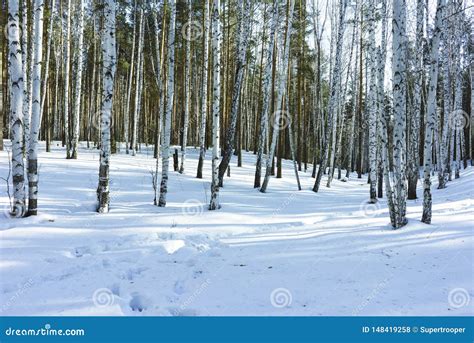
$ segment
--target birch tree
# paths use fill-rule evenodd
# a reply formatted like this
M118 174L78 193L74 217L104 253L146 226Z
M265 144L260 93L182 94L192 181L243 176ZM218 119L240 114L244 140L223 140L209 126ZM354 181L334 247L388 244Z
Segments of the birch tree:
M74 104L73 119L74 119L73 126L72 150L71 157L73 159L77 159L79 139L80 111L81 105L82 83L83 60L84 30L84 0L79 0L78 19L78 26L77 28L78 32L77 55L76 83L75 98Z
M345 23L344 21L347 4L347 0L340 0L339 5L338 28L337 32L335 56L335 61L332 74L333 78L331 81L329 102L328 107L328 127L324 134L323 145L319 167L315 182L313 188L313 192L318 192L323 174L326 168L329 156L329 135L332 131L334 123L333 118L337 109L337 104L339 96L339 87L341 75L341 64L342 57L343 39L345 27Z
M64 139L66 143L66 158L69 159L70 157L70 149L71 141L69 131L69 91L70 63L71 27L71 0L67 0L66 28L65 37L66 43L65 41L64 64L64 95L63 104L64 135Z
M234 145L237 120L240 102L240 97L244 76L244 72L246 65L246 54L247 50L251 17L251 0L244 0L242 4L239 5L239 13L238 17L240 24L238 31L238 52L236 64L234 87L233 86L230 120L229 126L227 131L223 155L222 160L219 166L219 183L222 187L224 174L228 167L232 156Z
M431 174L432 163L433 135L436 130L437 109L436 102L436 97L438 78L439 49L441 32L442 28L445 4L445 0L438 0L435 22L434 32L431 40L430 53L430 68L429 75L430 77L428 89L427 106L427 119L426 121L423 162L424 169L423 196L423 212L421 221L427 224L431 224L432 214Z
M276 110L273 114L272 122L273 130L272 139L266 163L266 169L264 181L260 190L262 193L266 192L270 178L273 161L280 128L280 120L290 120L290 118L285 118L286 114L282 109L282 100L286 87L288 75L287 70L288 72L289 55L292 25L295 0L289 0L287 11L287 20L284 49L282 59L281 72L279 76L279 82L277 91Z
M416 189L419 176L419 165L420 167L419 149L421 102L422 95L421 93L423 73L423 29L424 7L425 2L422 0L417 0L416 13L416 26L415 47L414 70L415 75L412 112L410 118L410 134L408 142L408 171L407 175L408 181L408 199L412 200L417 198Z
M202 81L201 86L202 90L201 101L201 120L199 132L199 145L200 149L199 156L197 171L197 178L202 178L202 172L206 151L205 140L207 113L207 89L208 79L209 49L208 45L209 45L208 39L209 33L209 0L204 0L203 19L203 57L202 61L203 65L202 72Z
M176 0L169 0L170 10L170 20L168 38L167 56L168 60L167 83L166 105L164 123L164 129L162 147L162 175L160 187L160 195L158 203L158 206L162 207L166 206L166 200L168 179L170 147L171 125L171 119L173 107L174 95L174 73L175 51L175 33L176 11Z
M184 171L186 155L186 151L189 121L190 93L190 73L191 65L190 36L186 39L185 55L186 53L185 70L185 85L184 110L184 119L182 135L181 154L181 162L180 166L179 171L182 174ZM188 23L191 24L193 23L192 8L192 0L187 0L188 18Z
M143 9L140 7L139 24L138 44L137 55L137 61L136 86L134 109L132 123L132 137L131 144L132 156L136 156L136 150L138 138L138 124L140 112L141 87L143 76L143 58L144 22L144 18Z
M101 124L100 126L101 134L99 179L98 190L98 213L108 213L110 200L109 189L109 175L111 147L111 133L112 109L114 90L114 82L117 63L116 48L116 5L115 0L104 0L104 5L103 9L104 17L104 26L102 38L102 53L103 63L102 78L103 82L102 93Z
M212 154L212 171L211 196L209 210L215 210L220 208L219 199L219 167L218 162L220 155L219 139L220 127L220 55L221 35L220 12L220 0L213 0L212 23L212 55L213 66L212 70L213 78L212 107L212 115L213 119L212 126L212 141L213 145Z
M377 184L377 86L376 82L377 70L376 66L377 62L377 58L375 42L375 0L370 0L368 24L369 38L369 46L368 46L370 62L369 61L370 69L370 77L368 95L368 109L369 115L368 119L369 131L369 163L370 195L369 203L373 203L377 202L376 186Z
M256 168L254 182L254 188L260 187L261 179L261 168L263 156L265 141L268 129L268 115L270 103L272 69L274 46L276 28L279 15L278 13L279 1L275 1L273 4L272 9L270 29L266 54L266 60L264 73L263 88L262 92L263 98L262 111L260 115L260 122L257 145L258 143L256 162Z
M8 47L8 69L10 97L10 132L12 148L12 170L13 192L13 207L11 213L12 217L21 217L26 214L25 197L25 182L23 152L24 114L23 109L24 87L22 58L20 38L19 4L19 0L10 0L8 3L8 21L7 25Z
M38 142L40 126L41 98L41 80L42 58L43 48L42 50L43 34L43 22L44 0L34 0L34 45L33 71L32 80L33 84L32 93L32 112L28 151L28 189L29 193L28 210L28 215L37 215L38 187Z

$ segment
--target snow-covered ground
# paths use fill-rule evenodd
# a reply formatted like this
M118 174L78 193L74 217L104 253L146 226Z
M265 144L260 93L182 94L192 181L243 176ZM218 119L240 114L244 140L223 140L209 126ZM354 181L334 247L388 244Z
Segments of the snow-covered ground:
M312 192L313 179L309 170L300 174L303 190L297 191L291 161L284 161L283 179L272 178L267 194L263 194L253 188L254 154L244 154L244 167L238 168L231 162L231 174L220 193L221 210L208 212L210 172L209 154L205 164L203 180L196 179L197 151L191 148L184 176L171 171L167 208L154 207L151 173L155 164L151 149L144 149L135 157L123 154L113 155L111 162L111 212L104 215L95 214L99 156L97 150L81 148L78 160L65 160L65 150L55 144L51 153L40 153L40 216L21 219L8 219L8 198L4 181L0 186L0 206L5 210L0 215L0 315L322 315L474 315L473 229L474 215L474 167L463 171L460 179L450 182L446 190L436 190L436 177L433 178L433 225L420 224L422 198L408 202L409 225L395 232L389 228L387 206L383 200L376 205L367 205L368 187L365 177L358 180L354 174L347 183L335 179L331 188L326 188L324 179L319 193ZM6 177L8 169L7 154L4 150L0 155L0 177Z

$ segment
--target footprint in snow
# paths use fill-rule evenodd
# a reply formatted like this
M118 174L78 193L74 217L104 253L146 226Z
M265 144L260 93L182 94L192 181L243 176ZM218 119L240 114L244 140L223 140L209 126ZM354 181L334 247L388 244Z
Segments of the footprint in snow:
M152 301L150 298L135 292L136 293L131 293L132 297L129 303L131 310L135 312L135 311L142 312L152 307Z

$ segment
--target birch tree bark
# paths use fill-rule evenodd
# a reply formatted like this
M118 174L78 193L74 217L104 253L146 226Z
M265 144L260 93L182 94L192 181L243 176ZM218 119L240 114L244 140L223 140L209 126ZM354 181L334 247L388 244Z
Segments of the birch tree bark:
M101 118L101 123L100 127L101 133L100 156L99 181L98 190L98 213L108 213L110 200L109 189L109 176L111 145L111 133L112 109L114 90L114 82L117 63L116 48L116 5L115 0L104 0L104 26L102 38L103 72L102 70L103 78Z
M29 55L29 28L28 21L29 23L28 5L29 1L23 0L22 3L22 22L21 33L20 37L22 41L21 47L22 59L22 63L23 81L24 85L23 90L23 103L24 143L24 148L27 152L29 142L31 109L30 104L31 93L30 92L30 84L31 66L32 62Z
M342 57L343 39L345 27L345 23L344 21L347 4L347 0L340 0L339 3L338 29L336 41L335 62L333 68L328 109L328 127L324 133L323 146L318 171L313 189L314 192L318 192L323 174L325 172L329 156L329 134L332 132L334 123L333 118L337 109L337 104L339 97L339 87L341 75L341 64Z
M424 170L423 195L424 193L423 204L423 212L421 221L427 224L431 224L432 214L431 174L432 163L433 135L436 130L436 121L437 117L436 108L436 97L438 78L438 73L439 51L440 39L443 22L445 3L446 0L438 0L436 15L434 32L431 40L430 55L430 77L428 89L427 106L427 119L426 121L423 162Z
M69 130L69 92L70 62L71 28L71 0L67 0L67 11L66 26L65 39L64 66L64 93L63 106L64 134L64 138L66 145L66 158L69 159L70 157L70 150L71 142Z
M213 70L212 69L213 77L212 108L212 115L213 119L212 126L212 141L213 145L212 154L212 171L211 196L209 210L215 210L220 208L219 199L219 167L218 163L220 155L219 139L220 129L220 56L221 34L220 11L220 0L213 0L212 23L212 36Z
M394 196L393 198L395 223L394 228L397 229L402 227L407 223L406 214L406 91L407 87L406 82L406 46L407 42L406 31L406 0L394 0L393 7L392 32L393 39L392 43L393 49L393 61L392 65L393 85L393 101L394 105L393 113L394 119L393 142L393 177L394 183L393 192Z
M240 102L240 97L244 76L244 72L246 65L246 56L248 43L250 23L252 19L251 16L251 0L244 0L244 4L239 6L240 10L238 17L240 21L238 44L238 52L236 64L235 78L233 91L229 126L227 131L223 155L222 160L219 166L219 185L223 187L223 178L231 159L233 151L235 138L235 134Z
M201 120L199 132L199 142L200 150L197 171L197 178L202 178L202 172L206 151L205 140L207 113L207 87L208 83L209 45L208 39L209 35L209 0L204 0L203 19L203 61L202 78L201 115Z
M130 149L129 130L130 107L132 90L133 86L134 67L136 39L137 18L136 11L136 0L135 0L134 7L134 20L133 27L132 46L130 67L128 88L127 93L126 104L124 116L124 137L126 149L126 154L129 154Z
M84 23L84 0L79 0L79 12L78 10L79 17L77 22L78 26L77 60L76 81L76 86L74 107L73 116L74 119L73 126L72 151L71 156L72 159L77 159L79 139L80 111L82 88L82 73L83 67Z
M135 103L132 122L132 137L131 144L132 156L136 155L137 142L138 136L138 124L140 113L141 86L143 75L142 61L143 57L143 44L144 18L143 9L140 7L139 22L138 47L137 52L137 65L136 82Z
M272 139L266 163L266 169L264 181L260 190L262 193L266 192L270 178L275 151L280 129L280 125L281 120L291 120L282 109L282 100L286 87L288 76L288 72L289 55L291 35L295 0L289 0L288 4L289 8L287 8L287 23L285 37L285 44L282 59L281 72L279 76L279 83L277 91L277 95L276 110L273 114L273 125L272 123L273 129Z
M261 179L261 169L263 154L268 128L268 116L270 101L273 58L275 35L279 13L278 15L279 0L273 3L268 45L266 52L266 60L264 73L263 90L262 89L263 97L262 112L261 112L257 146L256 168L254 182L254 188L260 187Z
M184 68L185 68L185 86L184 111L184 119L182 135L181 154L181 162L179 170L179 173L184 173L184 169L186 156L186 151L189 122L190 93L190 81L191 57L190 44L191 36L185 38L186 42L186 60ZM188 22L191 26L193 22L192 7L192 0L187 0L188 16Z
M368 12L369 12L368 24L369 44L368 48L370 61L369 63L370 69L370 77L368 95L368 114L369 144L368 148L369 152L369 158L370 198L369 203L377 203L377 197L376 191L377 183L377 86L376 82L377 70L376 66L377 64L377 57L375 41L375 12L376 8L375 4L375 0L371 0Z
M32 111L28 151L28 181L29 185L28 190L29 194L28 209L28 215L37 215L38 185L38 142L40 126L41 96L41 80L42 58L43 48L42 50L43 34L43 22L44 0L34 0L34 36L33 71L32 80L33 84L32 93Z
M170 145L171 127L171 120L174 98L174 73L175 51L175 32L176 10L176 0L169 0L170 10L170 22L169 26L167 55L168 59L167 84L166 105L164 123L164 129L162 147L162 176L160 188L160 195L158 203L158 206L162 207L166 206L167 185L168 180Z
M26 214L25 197L25 182L23 152L24 115L23 108L24 91L23 70L20 37L19 4L19 0L10 0L8 3L8 21L7 32L9 48L8 53L8 69L10 97L10 133L12 148L12 170L13 192L13 207L10 214L14 217L22 217Z
M410 117L410 136L408 142L409 151L408 152L408 171L407 175L408 179L408 199L411 200L417 199L416 189L419 176L420 157L419 159L420 129L421 101L422 96L421 92L423 73L423 30L424 8L425 2L422 0L417 0L416 13L416 26L414 70L415 74L412 113Z

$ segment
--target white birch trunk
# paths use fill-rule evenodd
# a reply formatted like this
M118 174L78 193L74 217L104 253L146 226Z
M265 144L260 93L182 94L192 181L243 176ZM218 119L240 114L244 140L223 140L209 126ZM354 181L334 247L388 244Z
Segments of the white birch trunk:
M23 70L20 37L19 4L18 0L10 0L8 3L8 15L7 32L9 48L8 57L8 67L10 98L10 132L12 147L12 169L13 191L13 207L10 214L15 217L22 217L26 214L25 197L25 181L23 151L24 116L23 107L24 91Z
M436 97L438 77L439 48L443 17L444 15L445 0L438 0L434 32L431 42L430 53L430 77L427 102L427 117L425 129L424 154L424 160L423 164L424 168L424 175L423 192L424 196L423 201L423 212L421 221L427 224L431 224L432 212L431 177L433 141L433 135L436 130L437 109L436 102Z
M28 181L29 185L28 189L29 193L28 212L29 215L37 215L38 185L38 142L40 126L41 96L41 80L42 58L43 48L42 50L43 34L43 24L44 0L34 0L34 28L33 71L32 80L33 84L32 93L32 113L30 127L30 137L28 148Z
M203 21L204 21L203 34L203 63L202 78L201 115L201 120L199 132L199 143L200 149L198 165L197 170L197 178L202 178L202 172L206 151L205 140L206 132L207 110L207 96L208 78L209 50L208 44L209 30L209 0L204 0Z
M393 7L392 33L393 59L392 67L393 83L393 108L394 121L393 140L393 199L395 223L391 223L395 229L401 228L407 223L406 214L406 117L406 92L407 88L406 79L407 64L406 57L407 40L406 31L406 0L394 0Z
M278 18L278 10L279 3L277 0L273 5L268 45L266 52L266 62L264 71L262 91L263 98L262 111L260 118L260 123L257 147L257 155L255 176L254 183L254 188L260 187L261 177L261 168L265 143L268 129L268 115L270 102L271 90L272 67L275 36Z
M65 41L64 66L65 70L64 75L64 100L63 104L64 108L64 134L66 145L66 158L69 159L70 157L70 148L71 142L69 132L69 87L70 55L71 23L71 6L72 8L71 0L67 0L67 6L66 31L65 35L66 43Z
M219 199L219 167L218 163L220 155L219 137L220 133L220 56L221 34L220 11L220 0L213 0L212 21L212 34L213 74L212 112L213 121L212 124L212 171L211 196L209 210L215 210L220 208Z
M144 18L143 9L140 9L139 22L138 46L137 53L137 65L136 82L135 103L133 115L132 130L132 139L131 144L132 156L136 156L136 151L138 139L138 124L140 113L141 86L143 70L142 66L143 52L143 42Z
M72 159L77 159L79 139L80 113L81 113L80 108L81 103L82 85L83 57L84 33L84 0L79 0L79 8L78 29L77 61L76 80L76 86L74 107L73 116L74 119L73 126L72 151L71 156Z
M185 74L185 88L184 111L184 119L182 135L181 154L181 162L179 170L179 173L183 173L184 171L186 155L187 137L188 133L189 119L190 95L190 89L191 75L190 77L191 62L190 39L186 39L186 51ZM192 24L193 23L192 8L192 0L187 0L188 16L189 23Z
M166 206L167 185L168 181L169 161L170 146L171 126L171 120L173 108L174 96L174 75L175 53L175 33L176 11L176 0L169 0L170 12L170 22L169 26L167 55L168 59L167 84L166 105L164 123L164 129L162 145L162 175L160 187L160 194L158 204L158 206L162 207Z
M109 189L109 175L111 147L111 133L112 111L114 88L114 81L117 62L116 49L116 30L115 26L116 8L115 0L104 0L104 26L102 38L103 69L102 74L103 85L102 94L101 124L100 127L101 133L100 156L99 182L98 189L98 213L108 213L110 200Z
M287 12L287 26L286 30L284 52L283 51L281 71L279 78L279 83L277 91L277 95L276 110L271 120L273 120L273 130L272 139L266 163L266 169L264 181L260 190L261 192L265 193L269 183L274 156L280 128L280 120L290 120L290 117L280 118L286 114L282 109L282 100L286 87L288 76L288 72L289 55L292 25L295 0L290 0L289 5L289 9Z

